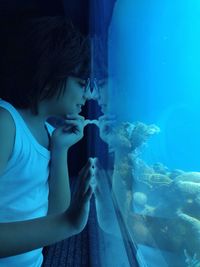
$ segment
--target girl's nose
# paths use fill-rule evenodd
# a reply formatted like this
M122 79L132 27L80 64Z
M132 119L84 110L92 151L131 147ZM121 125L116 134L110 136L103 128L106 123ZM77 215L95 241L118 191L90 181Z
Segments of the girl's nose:
M83 99L82 101L84 102L85 105L85 102L92 99L91 91L89 90L88 90L84 92L82 96L82 100Z
M99 92L98 87L93 87L93 89L91 93L91 99L96 100L100 101L98 100L100 100L100 96Z
M84 99L86 100L90 100L92 98L91 94L91 90L89 84L88 84L83 94Z

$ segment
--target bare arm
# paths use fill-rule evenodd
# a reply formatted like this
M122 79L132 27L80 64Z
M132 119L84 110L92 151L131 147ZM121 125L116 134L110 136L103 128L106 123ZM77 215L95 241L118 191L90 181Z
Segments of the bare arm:
M74 115L64 121L66 123L54 130L51 137L51 162L50 166L49 189L49 207L48 214L55 214L64 211L70 204L71 198L71 194L70 190L68 168L67 161L68 151L71 146L79 141L83 137L84 121L84 117L78 115ZM73 127L76 127L76 132L72 131Z
M67 221L67 217L65 213L55 216L41 217L41 218L32 220L16 222L8 223L0 223L0 257L5 257L18 254L50 244L66 238L75 232ZM13 120L10 114L4 109L0 108L0 172L0 180L2 175L12 152L15 136L15 125Z
M10 114L4 109L0 107L0 176L2 175L8 161L12 152L13 146L14 146L15 134L15 125L13 120Z
M62 149L64 150L59 150L53 149L51 153L50 175L49 178L49 204L48 215L53 214L54 214L65 211L69 206L70 204L71 195L70 191L69 178L67 160L68 150Z
M19 254L35 249L55 243L76 234L80 233L84 228L87 222L89 211L89 205L92 192L90 185L91 175L91 162L88 161L83 170L81 176L79 180L79 185L77 190L70 204L70 207L64 212L59 214L42 217L35 219L23 221L6 223L0 223L0 244L4 244L0 246L0 258L5 257L11 256Z
M63 214L47 216L36 219L9 223L0 223L0 243L4 245L0 245L0 258L5 257L11 256L19 254L48 245L55 243L71 236L75 234L75 230L71 224L67 221L67 216L64 212Z
M0 223L0 258L19 254L54 243L78 233L84 229L87 220L89 209L89 202L92 192L89 183L91 178L91 174L89 171L90 165L89 161L83 172L83 180L81 176L81 182L74 198L66 212L63 212L56 215L52 215L24 221ZM0 108L0 181L12 152L15 136L15 124L9 112L2 108Z

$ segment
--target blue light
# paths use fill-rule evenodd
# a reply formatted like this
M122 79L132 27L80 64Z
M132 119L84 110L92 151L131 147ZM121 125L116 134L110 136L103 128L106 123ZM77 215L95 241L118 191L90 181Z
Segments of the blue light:
M200 87L200 6L199 1L170 1L146 1L118 0L115 7L113 17L110 28L109 41L109 67L110 73L115 79L115 83L112 89L116 95L115 108L118 112L122 120L141 121L148 123L154 123L161 127L161 133L157 136L149 143L149 147L145 149L144 157L151 161L157 160L162 161L171 168L181 168L187 170L200 170L198 156L200 148L200 113L199 111Z

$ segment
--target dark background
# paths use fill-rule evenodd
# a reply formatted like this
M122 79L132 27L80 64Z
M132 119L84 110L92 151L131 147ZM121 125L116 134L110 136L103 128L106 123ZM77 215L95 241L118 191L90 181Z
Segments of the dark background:
M71 18L73 23L84 35L99 36L106 41L109 24L111 19L115 0L72 0L68 1L58 0L30 0L32 1L24 0L4 0L0 2L0 19L10 19L24 17L52 16L59 15L64 15ZM99 137L99 129L94 125L88 125L85 129L85 134L83 139L74 146L70 148L68 160L69 171L70 177L76 176L79 171L85 164L89 156L90 157L98 157L104 168L107 168L108 159L107 146ZM81 115L82 115L86 118L92 119L96 119L102 114L100 108L95 101L88 101L83 108ZM107 61L106 48L107 43L105 43L104 59L105 65Z
M51 16L58 15L65 15L70 17L75 25L80 29L82 33L87 34L105 34L108 28L112 15L114 5L117 0L41 0L5 0L0 0L0 17L27 16L43 16L47 15Z

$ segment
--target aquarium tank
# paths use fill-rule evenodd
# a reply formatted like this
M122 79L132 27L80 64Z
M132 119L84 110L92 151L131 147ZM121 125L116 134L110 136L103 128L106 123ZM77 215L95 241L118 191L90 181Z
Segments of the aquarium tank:
M80 267L200 267L200 110L200 2L196 0L105 0L69 1L55 1L41 2L40 12L36 15L64 15L71 18L73 23L90 39L91 51L91 72L86 82L87 101L80 114L85 118L84 138L69 151L69 168L72 196L78 183L78 173L90 157L93 163L94 171L91 184L94 193L90 202L90 212L87 225L81 233L43 249L44 258L43 267L55 266ZM28 17L37 13L37 0L21 12ZM55 127L61 126L64 120L53 117L48 120ZM60 7L56 10L53 2L58 2ZM52 6L51 12L45 13L48 6ZM15 8L11 4L13 13Z
M101 201L96 200L96 205L98 222L101 229L100 240L104 247L99 249L102 260L102 266L124 267L135 266L160 267L200 267L200 163L199 159L200 143L200 113L199 109L200 93L200 15L200 3L195 0L186 0L180 1L174 0L152 1L116 0L114 7L106 41L99 40L95 35L92 40L94 64L91 75L93 84L92 91L93 98L101 108L102 114L98 118L99 136L108 146L108 158L101 158L99 179L104 197ZM105 63L98 59L106 58L105 71L102 77L98 77L99 71ZM103 0L102 4L105 11L109 2ZM102 150L99 146L96 137L96 150Z

